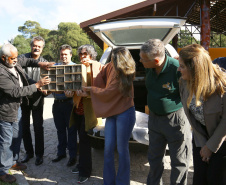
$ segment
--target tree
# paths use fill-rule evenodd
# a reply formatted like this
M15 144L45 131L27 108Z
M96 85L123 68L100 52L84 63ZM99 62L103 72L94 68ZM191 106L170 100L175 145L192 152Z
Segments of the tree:
M39 35L45 39L50 31L50 30L42 28L38 22L34 21L31 21L29 20L25 22L24 25L19 27L18 30L18 31L22 33L22 35L26 38L31 38L35 36L38 36Z
M192 35L192 33L188 30L180 30L180 33L178 35L178 42L179 40L178 45L178 47L182 48L183 47L190 44L194 44L195 43L200 44L200 41L196 40Z
M210 47L216 48L221 47L226 47L226 35L222 34L219 34L215 32L211 32L211 36Z
M18 55L19 55L30 52L30 39L26 39L25 37L21 35L17 35L13 40L13 43L12 43L18 50Z
M45 47L43 50L42 56L49 61L53 61L57 62L59 61L60 53L59 49L61 45L65 44L69 44L72 48L73 52L72 56L72 61L78 63L79 59L77 54L77 50L79 46L86 44L93 44L95 48L98 53L98 56L97 61L101 56L103 52L101 48L90 39L89 38L85 32L80 28L78 24L70 22L62 22L58 25L58 29L56 30L49 30L41 27L41 25L37 22L28 20L24 24L24 25L19 27L17 30L23 34L15 37L12 41L12 42L17 48L19 52L19 54L30 52L30 41L34 36L38 36L38 35L42 36L45 40Z
M48 43L48 47L49 47L51 51L50 55L54 61L58 61L59 59L59 47L64 44L68 44L72 47L73 53L72 61L76 62L77 64L79 61L79 59L77 53L78 47L85 44L91 44L91 40L88 38L87 34L83 32L83 31L79 26L78 24L70 22L64 23L65 22L61 22L58 26L58 30L56 30L50 31L48 35L49 37L47 41ZM94 46L98 53L102 55L102 50L95 44Z

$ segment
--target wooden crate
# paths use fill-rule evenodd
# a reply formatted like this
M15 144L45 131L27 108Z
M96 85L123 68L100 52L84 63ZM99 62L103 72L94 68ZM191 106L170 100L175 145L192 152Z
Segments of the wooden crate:
M82 64L78 64L76 65L58 65L50 67L50 69L49 71L41 69L41 75L40 73L41 78L42 78L48 75L51 80L50 84L46 85L42 87L43 90L54 91L61 91L70 90L72 91L82 89L82 86L87 86L87 75L86 66L85 66Z

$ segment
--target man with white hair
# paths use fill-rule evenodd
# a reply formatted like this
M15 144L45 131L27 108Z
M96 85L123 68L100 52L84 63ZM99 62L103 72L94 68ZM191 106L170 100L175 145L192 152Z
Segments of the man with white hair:
M147 103L150 111L148 127L149 129L149 143L148 158L150 166L149 174L147 180L147 185L158 185L162 184L162 179L161 179L164 168L163 160L165 153L167 143L169 148L171 161L171 184L186 185L190 158L191 156L191 136L189 122L184 112L180 97L178 81L180 77L180 74L177 70L179 63L177 60L165 55L165 50L164 43L158 39L150 39L142 45L140 52L140 61L146 69L146 87L148 92L147 99Z
M16 182L16 178L8 173L8 170L12 167L18 170L22 169L26 169L26 165L21 165L21 163L15 163L13 160L13 154L14 146L12 142L13 136L17 132L19 131L17 119L18 109L22 101L22 97L33 94L35 92L43 86L50 83L48 76L43 78L36 83L31 85L28 84L27 78L24 73L21 66L17 62L18 51L14 46L8 43L3 45L0 51L0 181L8 183ZM29 60L20 62L23 66ZM26 97L24 100L27 101Z

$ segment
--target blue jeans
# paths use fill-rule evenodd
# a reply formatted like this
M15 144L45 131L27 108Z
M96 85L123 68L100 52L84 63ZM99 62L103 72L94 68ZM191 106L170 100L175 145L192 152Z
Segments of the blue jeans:
M20 149L22 138L22 130L21 115L21 107L19 107L18 112L18 118L17 122L13 124L13 138L12 143L13 157L13 161L15 161L15 162L19 159L19 155Z
M104 185L129 185L130 183L130 163L129 144L128 140L129 141L135 122L135 109L136 108L132 107L120 114L113 116L109 117L106 119L105 128L105 137L104 160L104 169L103 173ZM117 149L119 158L119 162L117 176L116 174L114 160L114 152L116 144L117 144Z
M0 175L4 175L4 174L8 173L8 171L13 164L13 154L12 147L13 129L13 124L15 123L7 122L0 120Z
M75 125L74 125L69 128L70 117L73 106L73 102L71 101L66 101L64 102L54 102L52 111L55 124L57 130L58 142L58 149L57 156L67 155L66 154L66 149L68 149L70 158L75 158L77 153L77 130Z
M18 121L16 122L7 122L0 120L0 175L2 175L6 174L11 167L11 166L15 164L19 157L20 147L22 135L21 130L21 126ZM20 119L21 115L21 110L19 107L18 114L18 120Z

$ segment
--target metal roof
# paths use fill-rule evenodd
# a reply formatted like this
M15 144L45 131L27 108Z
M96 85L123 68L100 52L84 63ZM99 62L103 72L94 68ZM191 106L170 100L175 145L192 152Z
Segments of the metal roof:
M210 19L211 31L217 32L226 35L226 1L211 1L210 4ZM189 24L196 25L200 25L200 2L196 2L196 3L193 8L191 13L189 15L187 21Z
M200 9L200 0L147 0L140 3L135 4L109 13L80 23L80 27L102 48L103 46L103 42L89 29L88 25L97 23L106 20L114 19L131 17L150 16L176 16L187 17L187 23L194 25L200 25L201 16ZM219 0L217 1L210 1L210 17L211 31L216 31L214 32L222 33L226 35L226 0Z

